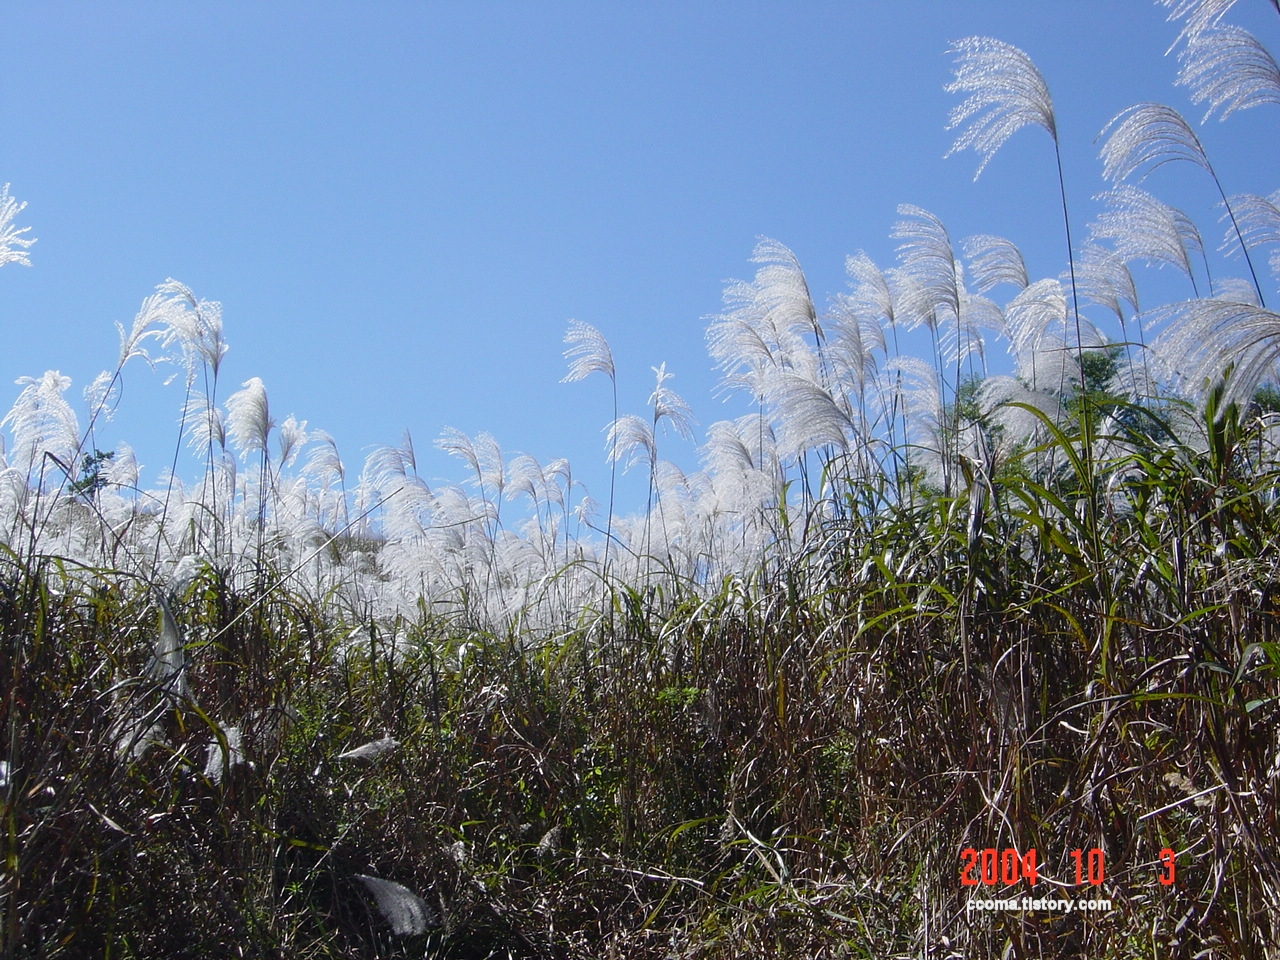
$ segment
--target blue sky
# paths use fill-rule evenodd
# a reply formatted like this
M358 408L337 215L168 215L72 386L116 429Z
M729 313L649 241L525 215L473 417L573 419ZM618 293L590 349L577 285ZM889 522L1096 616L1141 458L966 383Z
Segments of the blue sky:
M950 40L991 34L1028 51L1052 88L1075 224L1082 236L1102 184L1094 136L1117 111L1141 99L1168 102L1198 117L1172 83L1177 62L1163 55L1178 31L1149 0L906 0L844 3L49 3L9 6L0 42L7 79L0 89L0 177L27 206L19 222L33 226L32 267L0 271L0 406L18 395L13 379L55 368L74 379L76 392L116 358L115 320L128 324L144 296L169 276L222 303L228 343L221 396L252 375L264 379L277 420L291 413L333 434L354 473L371 445L413 434L423 475L460 481L463 469L430 447L443 426L492 433L508 453L569 457L598 500L608 495L603 430L611 414L605 380L563 385L562 337L569 317L597 325L614 347L623 411L642 412L656 365L664 361L703 425L745 410L718 398L702 332L728 278L749 278L756 236L773 236L796 251L819 298L844 289L843 257L860 249L889 266L896 204L915 203L942 217L954 237L995 232L1020 243L1035 275L1056 275L1065 264L1050 141L1037 129L1018 133L974 184L975 155L946 158ZM139 364L127 372L121 410L98 444L132 443L154 483L175 442L180 390ZM1266 107L1210 123L1201 134L1230 192L1275 190L1276 112ZM1146 186L1185 209L1216 239L1212 189L1191 173L1166 168ZM1276 48L1280 19L1267 3L1239 2L1230 17ZM697 464L691 448L667 447L688 470Z

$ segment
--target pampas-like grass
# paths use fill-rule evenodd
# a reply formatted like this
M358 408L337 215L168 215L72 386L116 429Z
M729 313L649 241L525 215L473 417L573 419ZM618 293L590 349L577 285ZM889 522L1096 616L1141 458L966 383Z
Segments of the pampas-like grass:
M6 183L0 190L0 267L11 262L26 266L30 265L28 250L36 242L36 238L28 238L23 235L30 231L30 227L15 227L13 220L26 208L26 203L18 201L9 194L10 184Z
M1127 184L1098 195L1108 206L1091 224L1091 235L1095 240L1109 241L1117 254L1125 261L1138 261L1151 265L1171 265L1184 274L1196 289L1192 257L1196 254L1203 255L1203 243L1193 221L1184 213L1164 203L1145 191Z
M949 51L955 55L955 77L945 90L968 95L949 115L948 130L964 126L947 155L971 148L982 156L975 175L975 181L1005 141L1025 125L1043 128L1056 143L1057 134L1052 102L1047 85L1028 55L1017 47L992 38L975 36L955 42Z
M963 239L961 246L968 261L968 270L980 293L986 293L1000 284L1009 284L1020 290L1024 289L1030 281L1024 259L1018 247L1009 240L993 235L976 235Z
M1207 27L1188 37L1186 46L1178 53L1181 64L1177 83L1190 87L1192 103L1207 104L1204 121L1216 114L1221 121L1234 112L1267 103L1280 104L1280 68L1272 56L1247 30L1231 25Z

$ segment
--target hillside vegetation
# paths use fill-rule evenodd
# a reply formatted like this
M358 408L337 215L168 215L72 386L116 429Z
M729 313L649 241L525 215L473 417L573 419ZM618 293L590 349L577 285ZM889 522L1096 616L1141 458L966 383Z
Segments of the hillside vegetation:
M649 410L611 413L609 460L648 477L647 510L623 516L611 491L589 498L566 463L504 456L492 437L447 430L437 442L466 467L463 485L429 487L418 475L411 441L375 449L356 476L328 436L291 417L276 424L260 379L232 390L218 379L225 348L219 307L170 280L148 297L77 417L58 372L21 380L0 471L0 812L0 952L6 957L849 957L1280 957L1280 487L1280 313L1280 197L1229 193L1193 127L1173 107L1143 102L1120 112L1100 138L1104 212L1080 224L1062 190L1062 275L1034 279L1014 243L989 234L954 242L934 212L901 206L896 264L882 268L861 252L848 258L849 292L816 304L795 255L772 239L756 246L754 279L731 285L706 334L712 360L751 412L706 428L701 470L683 470L661 456L667 434L693 435L693 415L659 366ZM976 151L979 171L1010 135L1058 138L1048 87L1025 52L978 36L955 44L954 152ZM1257 40L1227 21L1231 0L1164 0L1179 22L1180 82L1211 118L1280 104L1280 69ZM183 417L169 478L142 490L130 449L94 445L128 366L163 355L178 365ZM1160 166L1194 165L1222 196L1223 223L1202 225L1156 198ZM605 335L578 321L566 333L568 380L616 375ZM1183 277L1188 298L1141 309L1130 264L1162 264ZM25 262L30 242L8 189L0 199L0 262ZM1019 897L1107 899L1110 909L975 910L975 900ZM898 353L899 334L926 331L929 356ZM1225 231L1220 264L1201 229Z

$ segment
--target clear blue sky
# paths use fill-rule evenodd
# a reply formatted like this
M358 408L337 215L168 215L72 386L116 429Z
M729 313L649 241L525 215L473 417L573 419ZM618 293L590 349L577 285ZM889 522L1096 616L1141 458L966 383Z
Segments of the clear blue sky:
M1056 275L1064 266L1051 147L1041 131L1025 129L1010 141L975 185L972 152L945 160L950 40L985 33L1026 49L1053 91L1076 223L1082 235L1102 183L1093 137L1117 111L1141 99L1168 102L1199 118L1173 83L1177 62L1163 55L1178 30L1150 0L848 0L844 2L48 3L7 6L0 38L0 180L28 205L19 222L33 226L32 267L0 271L0 408L18 395L12 379L58 368L81 388L116 358L115 320L127 324L154 285L171 276L223 305L228 343L222 397L252 375L264 378L277 420L291 413L335 435L350 470L358 471L368 447L413 432L425 477L461 480L462 468L430 447L443 426L493 433L506 451L569 457L598 500L608 495L602 430L611 415L605 380L560 385L565 321L575 317L601 328L614 346L624 411L643 412L654 366L664 361L703 425L744 410L715 398L702 317L718 310L724 280L751 276L749 256L757 235L773 236L796 251L819 299L844 288L843 257L860 249L889 266L896 204L910 201L942 217L954 237L997 232L1022 245L1035 275ZM99 443L131 442L153 483L175 440L180 390L139 365L128 371L121 412ZM1276 189L1277 112L1265 106L1204 127L1203 138L1231 192ZM1214 240L1213 197L1205 183L1171 168L1147 181L1154 193L1186 207ZM1280 17L1262 0L1241 0L1230 16L1276 49ZM674 457L688 470L697 464L690 450Z

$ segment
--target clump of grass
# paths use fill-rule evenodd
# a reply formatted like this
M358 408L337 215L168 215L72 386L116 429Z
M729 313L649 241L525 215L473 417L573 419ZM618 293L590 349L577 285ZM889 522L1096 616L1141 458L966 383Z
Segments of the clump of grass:
M470 465L474 490L430 487L418 476L412 440L375 451L350 499L334 443L290 417L276 429L260 380L230 398L226 430L215 404L223 344L218 308L170 282L145 303L80 435L57 375L29 379L8 423L14 434L0 557L1 808L0 953L7 957L497 957L1270 956L1280 943L1280 851L1277 847L1280 572L1274 389L1275 317L1259 305L1217 297L1149 312L1169 327L1148 346L1107 342L1081 315L1080 292L1116 314L1137 303L1122 244L1084 259L1079 279L1030 281L1015 246L992 236L968 244L980 288L969 291L940 218L907 206L901 266L882 272L864 255L849 260L856 289L823 315L792 252L772 240L758 246L754 281L732 284L708 338L729 387L747 388L757 412L711 426L707 473L689 477L658 457L655 427L692 423L661 366L649 420L613 412L609 455L649 469L649 513L616 518L611 494L602 550L567 462L505 461L493 437L448 431L440 444ZM183 431L205 470L200 482L142 496L126 455L85 451L125 365L150 339L172 346L187 372ZM1059 143L1043 80L1020 50L981 40L961 47L967 93L994 79L1034 95L1031 101L975 100L1011 113L991 138L966 138L988 155L1021 123L1039 124ZM1038 885L962 884L965 849L1037 853ZM972 912L973 898L1082 891L1110 901L1107 912ZM581 323L570 328L571 379L615 369L602 334ZM1017 357L1017 377L989 376L976 340L999 319ZM899 324L929 327L934 364L883 355ZM1239 245L1268 237L1268 203L1252 197ZM1106 880L1077 887L1072 853L1098 851ZM1094 239L1139 238L1151 226L1117 216ZM518 534L502 498L528 497L532 515ZM1238 366L1209 333L1250 344ZM986 296L1002 282L1019 289L1003 310Z

